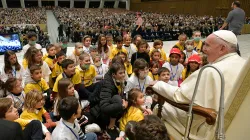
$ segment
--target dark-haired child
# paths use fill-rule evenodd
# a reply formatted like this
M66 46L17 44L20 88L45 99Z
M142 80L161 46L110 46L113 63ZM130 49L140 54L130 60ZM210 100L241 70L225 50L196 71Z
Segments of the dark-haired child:
M180 50L176 48L172 48L170 52L170 62L168 62L164 63L162 67L165 67L169 69L170 71L170 81L178 81L179 84L182 80L182 72L184 68L182 64L179 63L180 57L181 59L181 54Z
M178 38L179 41L176 43L174 47L176 47L181 51L185 50L185 43L187 39L187 35L185 34L180 34Z
M148 63L143 59L140 58L136 60L133 66L133 70L134 74L132 74L130 78L127 80L127 84L125 90L126 93L133 88L137 88L139 89L145 94L146 89L153 80L152 79L149 75L148 77L148 74L149 70Z
M46 48L47 54L48 52L48 57L43 61L46 62L50 68L50 70L53 70L54 66L54 64L55 64L57 60L56 59L56 55L55 46L53 44L49 44Z
M5 86L5 88L7 92L7 98L11 98L14 106L18 111L19 114L21 114L23 108L25 95L22 88L21 81L15 78L10 78L6 81Z
M158 70L160 67L159 63L155 61L152 61L151 63L150 61L149 68L150 71L148 75L155 81L156 80L158 80Z
M150 62L150 58L148 53L147 52L147 48L149 47L148 43L144 40L140 40L142 41L138 41L138 44L137 42L136 46L138 50L137 52L132 55L131 60L131 64L134 65L134 63L138 58L142 58L143 59L149 64Z
M19 118L19 115L17 110L14 106L12 100L8 98L0 98L0 111L1 109L0 116L0 131L1 131L0 135L1 139L7 140L11 139L20 140L25 139L23 140L28 140L37 139L42 140L45 134L45 139L51 139L51 136L48 130L47 129L40 121L36 120L27 120Z
M58 92L58 81L63 78L67 78L71 80L74 85L75 88L78 92L81 81L80 71L79 73L79 71L75 69L75 65L73 60L69 59L66 59L62 61L62 65L63 73L62 73L57 77L55 82L54 85L53 90L54 94L53 97L55 97L57 92Z
M16 52L10 51L12 50L7 50L4 55L4 64L3 68L1 72L1 80L4 82L6 82L8 78L16 78L22 81L24 74L24 70L20 64L19 63L17 59L17 57L15 53Z
M188 67L184 69L182 73L182 79L184 80L194 72L200 68L200 66L201 60L199 55L197 54L193 54L195 55L190 56L188 60L187 66Z
M55 81L57 77L58 76L62 73L63 73L62 65L62 61L66 58L66 54L65 56L64 52L61 51L56 54L57 61L54 65L54 67L52 71L51 78L52 76L53 81Z
M141 89L133 88L128 93L128 99L127 97L128 104L127 108L124 113L122 118L120 120L120 129L121 131L125 131L125 127L128 122L131 121L136 121L136 122L140 121L144 119L143 111L141 107L144 103L145 101L144 94L139 90Z
M96 134L92 133L90 133L84 134L81 129L80 126L80 125L77 119L81 117L81 107L78 101L75 97L66 97L59 102L58 111L61 117L62 117L58 124L54 130L52 134L52 139L55 140L69 139L70 140L80 140L84 139L89 140L97 140L97 138Z
M161 68L162 66L163 65L165 61L162 61L161 58L161 54L159 50L157 49L153 49L151 52L150 59L151 57L151 61L149 62L158 62L160 66Z
M120 52L124 52L124 53L128 54L127 50L123 47L123 40L121 36L117 36L119 37L116 37L116 41L115 39L116 43L117 46L114 48L113 49L111 52L110 56L110 60L112 60L114 57L115 56Z

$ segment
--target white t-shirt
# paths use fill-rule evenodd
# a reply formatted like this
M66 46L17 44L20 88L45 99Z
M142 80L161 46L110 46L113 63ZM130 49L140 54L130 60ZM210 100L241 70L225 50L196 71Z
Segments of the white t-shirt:
M182 64L178 63L178 65L174 66L172 66L169 62L165 62L167 63L164 63L162 67L168 68L170 72L170 80L173 81L179 81L177 80L182 79L182 72L184 68L184 66Z
M127 80L127 84L125 88L125 93L129 93L127 92L129 91L133 88L137 88L139 89L145 94L146 89L152 81L153 81L151 77L147 75L147 77L143 80L138 79L138 77L134 74L132 74L130 78Z
M83 51L89 54L90 54L90 50L89 50L91 46L87 47L83 46Z
M42 67L41 65L42 73L42 78L47 82L49 82L49 77L51 73L51 71L47 63L45 62L44 61ZM29 78L31 74L30 75L30 70L28 69L26 69L24 77L25 77L25 79L24 83L26 84L28 82L27 79L29 79Z
M136 49L135 45L130 44L130 46L129 47L125 47L123 44L123 49L124 47L127 51L128 55L128 60L130 61L133 53L137 52L137 47Z
M94 78L96 78L96 82L97 82L103 79L105 74L107 73L109 69L108 70L108 65L104 64L102 64L102 65L98 67L96 65L95 67L96 73L97 71L97 76Z
M4 82L8 81L6 80L12 77L19 79L23 79L25 70L24 70L22 66L21 67L19 71L13 70L12 69L12 74L6 74L4 70L4 66L2 67L1 76L1 80Z
M24 55L31 46L30 45L30 44L25 44L27 45L23 46L23 50L22 48L23 51L23 53ZM36 43L35 46L37 49L42 50L42 46L41 45Z
M186 50L182 51L184 52L186 56L186 60L185 61L187 62L189 57L193 55L194 54L199 54L194 50L191 52L187 52Z

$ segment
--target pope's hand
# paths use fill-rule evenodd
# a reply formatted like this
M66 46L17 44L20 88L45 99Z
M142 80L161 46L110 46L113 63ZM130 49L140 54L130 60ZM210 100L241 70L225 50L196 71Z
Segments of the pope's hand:
M153 82L149 82L151 83L148 85L153 86L159 81L151 81Z

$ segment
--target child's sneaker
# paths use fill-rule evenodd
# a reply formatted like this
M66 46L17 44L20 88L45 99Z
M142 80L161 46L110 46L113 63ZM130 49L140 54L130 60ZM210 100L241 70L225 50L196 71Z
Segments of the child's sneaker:
M90 125L85 126L85 133L87 133L91 132L96 133L101 132L101 128L99 127L100 126L94 123L92 124L88 124Z

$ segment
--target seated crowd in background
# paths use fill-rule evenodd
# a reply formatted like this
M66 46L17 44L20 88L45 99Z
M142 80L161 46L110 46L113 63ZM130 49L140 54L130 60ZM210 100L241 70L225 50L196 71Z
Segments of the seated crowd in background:
M118 36L122 36L129 33L133 34L135 27L135 12L122 9L103 9L99 10L95 9L81 9L73 8L71 9L58 7L54 9L54 13L62 27L60 28L65 32L67 37L71 38L73 42L79 42L84 35L90 35L94 44L97 40L98 36L101 34L112 34L114 38ZM201 32L202 37L206 37L214 31L218 30L218 27L222 25L224 21L223 17L204 16L188 15L170 14L172 15L159 13L142 12L141 14L143 19L142 31L141 36L148 41L152 41L156 39L164 40L177 40L180 34L185 33L190 39L192 36L192 32L198 30Z

